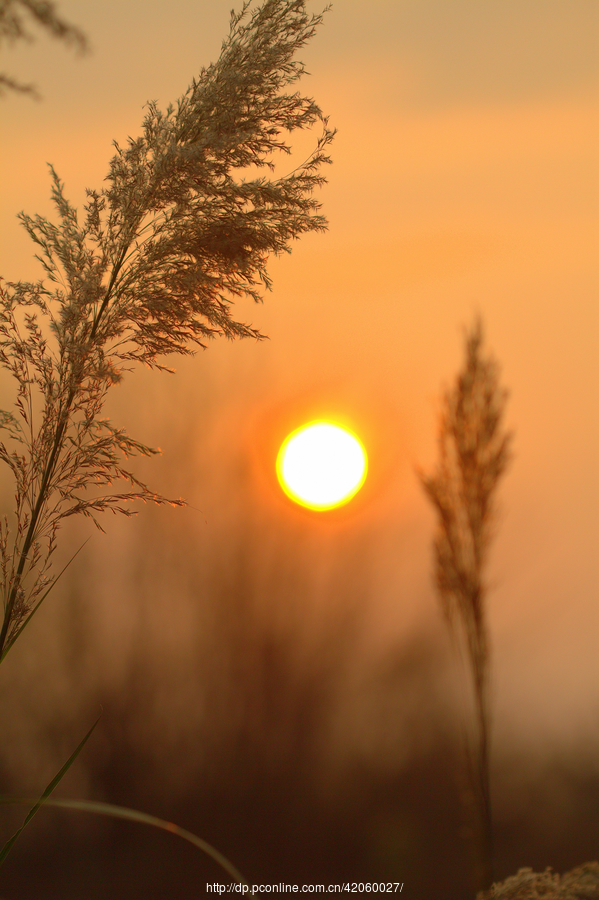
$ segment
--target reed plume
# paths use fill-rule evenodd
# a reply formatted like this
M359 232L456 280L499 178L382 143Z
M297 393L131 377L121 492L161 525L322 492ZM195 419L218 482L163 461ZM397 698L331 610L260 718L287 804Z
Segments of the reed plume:
M438 524L434 545L436 585L443 614L460 651L464 644L472 677L476 715L476 748L473 753L465 744L469 778L477 810L480 863L480 888L487 888L493 880L493 840L489 764L491 718L489 704L490 651L485 604L487 589L484 573L491 541L495 516L494 494L510 459L511 435L503 432L502 421L507 392L499 388L497 364L482 352L483 334L481 322L478 318L466 338L466 360L453 388L445 393L438 438L440 457L436 472L429 476L419 473L422 484L437 512Z
M204 68L179 101L162 112L149 102L141 136L122 148L117 143L103 190L88 190L83 223L65 196L64 185L51 167L52 193L59 223L21 213L20 220L39 249L46 280L0 284L0 363L17 383L13 410L0 410L0 424L7 443L0 443L0 459L10 468L15 484L14 524L5 516L0 525L0 558L4 612L0 635L0 655L2 659L51 586L50 566L59 526L67 516L82 514L101 527L96 514L108 510L130 516L129 501L183 504L154 493L125 467L127 457L157 453L100 416L109 389L136 363L172 372L162 360L170 354L190 354L216 336L262 338L258 330L232 317L232 301L245 296L261 302L263 289L272 288L267 269L268 256L290 251L290 242L306 232L326 230L326 221L312 192L325 182L319 168L330 161L325 151L334 134L314 100L285 90L306 72L294 54L312 37L323 16L306 14L304 0L265 0L258 6L245 1L240 12L231 14L230 31L216 63ZM277 154L292 152L285 135L321 122L322 133L308 159L287 176L266 178L251 171L274 171ZM91 497L89 491L125 479L130 489Z

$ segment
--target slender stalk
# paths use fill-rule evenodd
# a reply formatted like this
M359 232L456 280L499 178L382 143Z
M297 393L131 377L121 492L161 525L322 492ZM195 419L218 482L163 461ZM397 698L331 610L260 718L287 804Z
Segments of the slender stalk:
M49 486L63 442L64 436L69 423L70 409L77 393L78 382L74 381L71 385L66 402L60 414L52 449L43 473L37 498L23 545L19 557L19 561L5 610L4 618L0 635L0 658L2 653L7 637L22 575L42 511L44 504L47 499ZM108 306L115 282L130 244L130 241L123 249L113 270L110 282L98 312L95 316L85 352L87 354L94 340L100 320Z
M56 290L37 282L0 283L0 363L18 383L14 414L0 409L0 426L25 452L0 443L0 460L9 466L16 481L16 534L10 538L7 516L0 520L0 573L6 602L0 637L0 661L48 594L48 572L60 521L71 515L86 515L103 531L95 516L106 510L132 516L125 503L140 500L182 507L183 499L170 500L152 491L123 466L123 457L158 453L100 416L107 392L132 362L172 372L160 360L171 354L191 355L215 336L262 338L261 332L231 315L235 298L262 300L262 289L272 288L266 265L270 256L291 250L291 242L306 232L326 230L327 223L312 192L326 181L319 168L331 161L325 151L335 134L313 99L287 89L306 72L296 54L313 35L323 16L307 14L304 0L245 0L239 13L232 13L229 33L217 62L202 71L176 103L163 112L149 102L141 136L122 150L117 143L103 190L88 190L85 225L78 225L77 211L66 199L63 184L52 167L52 196L60 218L58 226L43 217L18 214L23 226L44 254L38 257ZM292 152L285 136L320 122L323 131L315 150L298 169L284 177L246 179L241 173L253 166L274 171L273 155ZM237 870L221 855L198 838L160 819L100 804L85 808L163 827L195 843L245 885ZM0 853L0 863L36 811L54 789L86 741L89 733L36 803L21 828ZM90 486L109 485L122 479L133 488L123 493L110 489L101 496L80 496ZM36 385L44 405L40 428L34 432L30 385ZM42 315L50 326L52 349L37 318ZM18 310L24 313L26 337L19 332ZM60 306L60 317L53 316L51 301Z
M149 102L140 137L116 149L102 191L87 190L86 221L81 225L52 166L52 197L60 217L58 226L46 218L21 213L18 217L43 254L38 257L56 290L47 288L44 281L0 284L0 363L19 383L14 413L0 410L0 429L8 431L10 439L26 446L24 453L0 442L0 459L12 469L16 484L16 535L9 540L8 525L0 521L0 566L5 605L0 637L0 659L16 624L28 615L48 583L46 576L60 523L67 515L84 514L103 530L95 515L106 510L131 515L126 503L139 500L184 505L153 492L122 465L123 458L157 453L100 416L107 391L134 362L172 372L161 360L172 354L191 355L215 336L262 338L258 330L232 316L233 301L240 296L262 301L262 289L272 288L266 265L270 256L291 250L291 242L307 231L326 231L327 223L312 192L326 182L320 167L331 162L326 151L335 134L313 99L287 89L306 72L296 53L310 40L323 17L306 12L304 0L264 0L256 5L245 2L240 12L231 16L230 31L219 56L164 113ZM273 157L292 150L285 136L320 123L323 133L308 160L287 176L246 178L241 175L250 165L274 171ZM111 485L122 478L134 489L81 498L80 492L93 485ZM34 431L30 387L36 384L44 406L41 428ZM50 324L55 350L39 325L40 313ZM24 310L26 335L20 335L16 312ZM53 316L51 302L61 305L60 319Z
M29 553L43 505L47 497L47 487L52 476L68 420L68 410L74 398L75 390L71 389L67 403L67 408L61 415L58 425L54 442L50 456L45 468L37 498L23 546L21 550L18 564L5 610L4 620L0 634L0 656L4 647L11 621L12 614L25 564Z
M458 376L454 389L446 393L439 431L440 462L436 473L430 477L419 473L424 489L438 512L438 529L435 541L436 582L443 613L453 636L464 639L472 676L476 724L476 747L473 764L467 743L466 750L469 774L477 808L477 840L480 865L480 889L488 887L493 879L493 836L490 782L490 739L489 682L490 654L484 607L486 592L484 572L491 537L494 514L494 492L509 460L510 435L502 432L501 421L506 393L499 390L494 360L481 356L482 326L478 320L466 342L466 364Z
M487 887L494 881L494 850L489 758L490 744L490 716L488 698L488 675L489 661L488 652L480 654L473 670L478 731L478 743L477 787L479 823L479 848L481 863L481 881L483 887Z

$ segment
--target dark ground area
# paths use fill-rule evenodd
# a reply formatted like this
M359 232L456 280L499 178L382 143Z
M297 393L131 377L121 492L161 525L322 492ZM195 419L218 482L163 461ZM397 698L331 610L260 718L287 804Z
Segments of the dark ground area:
M230 530L228 555L191 554L193 535L175 534L170 546L150 545L149 537L124 548L127 564L118 570L119 594L103 596L111 571L103 563L96 580L93 557L83 560L53 607L49 605L3 666L0 707L5 725L0 756L0 793L38 796L103 709L99 725L56 794L129 806L173 822L203 838L229 858L251 884L403 883L402 896L416 900L475 900L474 860L464 793L465 765L449 682L455 663L448 640L436 618L366 663L360 649L373 592L367 575L345 561L358 556L344 549L338 571L320 583L306 575L315 548L295 542L293 552L258 556L248 528L234 540ZM159 900L205 896L207 883L229 884L231 878L194 847L175 836L143 825L48 807L37 812L0 871L0 900ZM570 750L530 743L534 756L502 739L491 757L497 881L525 867L562 873L599 856L599 772L592 746L570 741ZM27 808L1 807L0 840L4 843L22 821Z
M435 750L411 762L391 777L383 778L364 765L346 773L329 793L310 778L309 759L290 756L267 769L248 744L203 783L195 783L187 797L166 798L157 767L154 791L148 790L147 756L142 760L133 748L116 747L107 765L95 772L93 796L141 809L175 822L199 835L228 856L250 883L330 884L348 882L404 882L403 895L421 900L474 898L472 859L459 787L454 773L460 754L440 733ZM206 895L206 883L231 881L215 863L175 836L145 826L69 811L48 809L41 811L19 841L2 870L0 879L2 900L82 900L183 898ZM554 783L530 784L530 796L521 799L517 815L499 798L496 822L496 878L503 879L525 865L541 872L548 866L561 873L597 856L599 828L599 781L563 766L554 770ZM567 810L559 807L566 795Z

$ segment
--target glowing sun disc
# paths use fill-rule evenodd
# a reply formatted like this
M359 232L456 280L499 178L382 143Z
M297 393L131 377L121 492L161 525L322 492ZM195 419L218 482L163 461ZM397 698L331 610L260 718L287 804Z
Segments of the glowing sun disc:
M355 496L365 481L367 470L367 457L365 449L357 436L347 429L329 422L318 420L302 426L290 434L282 444L277 457L276 468L279 481L283 490L296 503L315 510L326 510L345 504Z

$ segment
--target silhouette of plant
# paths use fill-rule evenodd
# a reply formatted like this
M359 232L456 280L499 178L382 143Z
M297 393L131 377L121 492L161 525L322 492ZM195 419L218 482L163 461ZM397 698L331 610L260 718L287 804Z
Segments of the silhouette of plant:
M476 750L472 753L466 741L467 764L478 813L482 889L492 882L493 863L492 819L489 774L490 715L489 702L489 680L490 654L485 605L487 586L484 576L493 530L495 508L493 495L510 459L511 435L503 432L502 423L506 392L499 388L497 364L482 353L483 333L479 318L466 338L466 362L452 390L446 392L439 427L439 446L440 458L436 473L428 477L419 471L421 482L438 515L438 526L434 544L436 584L444 616L460 651L464 643L473 679L477 732Z
M30 18L52 35L68 43L75 44L81 53L89 50L86 36L76 27L67 22L56 13L54 4L48 0L0 0L0 42L14 43L19 40L33 41L32 35L27 31L22 11L29 13ZM13 90L18 92L27 93L39 100L39 95L34 85L20 83L4 73L0 73L0 97L6 90Z
M0 362L18 382L15 412L1 411L0 425L20 450L0 446L0 457L11 468L16 484L16 529L11 543L6 518L0 529L5 614L0 637L0 651L13 641L36 599L49 583L47 573L60 521L79 513L92 518L106 509L130 515L123 503L134 500L181 504L153 493L122 465L122 457L157 453L100 417L108 389L121 380L126 363L137 362L172 372L158 359L172 353L189 354L215 336L261 338L257 330L231 318L231 300L246 295L260 302L259 287L271 288L266 266L270 253L290 252L290 241L305 232L325 230L327 220L315 213L320 205L310 194L326 180L317 170L330 159L323 152L333 136L318 106L311 99L281 91L305 72L293 55L313 34L323 15L307 16L303 0L267 0L248 17L249 2L233 19L218 62L204 69L177 104L163 113L150 102L141 137L124 150L116 144L105 189L89 192L83 226L53 169L53 197L61 224L20 213L20 220L42 252L38 257L55 287L21 282L1 287L0 328ZM235 171L254 166L274 170L273 153L291 151L281 134L313 125L320 120L324 131L308 161L283 178L234 177ZM127 480L135 490L89 498L81 493L96 485L108 485L118 478ZM43 406L36 418L36 393Z
M258 6L247 0L239 13L232 12L230 30L217 62L203 69L179 101L162 112L149 102L141 136L122 149L117 143L103 190L89 190L83 224L66 198L62 181L50 166L59 224L23 213L18 216L38 248L47 280L0 284L0 363L16 381L14 411L0 410L0 425L8 444L0 443L0 456L14 476L16 504L10 528L7 514L0 522L0 558L4 612L0 635L0 662L21 633L57 579L49 574L59 528L68 516L84 514L102 530L97 514L106 511L131 515L126 503L137 500L184 505L153 492L124 466L128 456L157 454L101 416L108 391L134 363L172 372L161 359L169 354L192 354L215 336L262 338L258 330L233 318L231 308L234 299L247 296L260 303L263 289L271 289L267 268L268 256L290 251L290 241L307 232L327 229L312 192L326 181L319 168L330 160L325 151L335 134L313 99L285 91L306 72L294 55L314 34L324 15L307 14L304 0L264 0ZM319 122L323 131L308 159L285 176L274 176L277 154L291 154L286 135ZM44 802L92 732L39 799ZM116 480L125 480L132 489L120 492L110 489ZM10 7L2 5L0 24L10 22ZM91 494L96 487L109 489L98 497ZM254 173L254 169L270 171L271 178ZM23 1L29 10L40 5Z

